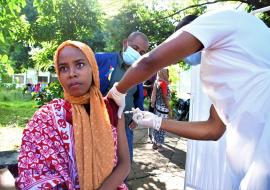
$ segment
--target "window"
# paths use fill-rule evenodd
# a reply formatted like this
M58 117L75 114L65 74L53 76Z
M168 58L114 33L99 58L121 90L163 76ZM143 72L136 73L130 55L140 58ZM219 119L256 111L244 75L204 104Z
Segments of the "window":
M14 80L16 84L23 84L24 82L24 76L22 75L14 75Z
M38 76L38 82L42 83L43 82L48 83L48 77L46 76Z

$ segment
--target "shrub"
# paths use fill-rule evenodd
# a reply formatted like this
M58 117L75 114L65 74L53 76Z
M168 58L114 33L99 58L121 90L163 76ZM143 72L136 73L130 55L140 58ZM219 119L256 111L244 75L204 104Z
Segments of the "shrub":
M15 90L16 88L16 84L12 83L4 83L0 82L0 90Z
M172 90L171 93L170 105L172 109L176 108L178 99L177 94L178 93L174 90Z
M5 103L6 102L10 100L8 96L9 95L3 94L2 99Z
M18 100L20 101L21 100L26 101L31 100L31 96L24 94L21 88L13 89L2 88L0 91L0 101L6 102L7 101L11 101L9 102Z
M63 98L63 91L62 87L59 82L60 81L56 81L54 82L48 83L50 84L39 92L33 92L32 95L33 99L38 103L36 104L40 107L45 104L51 101L52 99L57 98Z
M4 83L12 83L12 77L7 74L3 73L2 72L1 78L1 82Z

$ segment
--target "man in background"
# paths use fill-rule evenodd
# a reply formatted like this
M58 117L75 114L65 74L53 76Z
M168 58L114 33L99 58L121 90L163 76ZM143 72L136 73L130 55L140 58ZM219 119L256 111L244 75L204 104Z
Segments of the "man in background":
M103 53L105 52L95 54L97 63L99 68L100 82L100 89L104 97L111 87L119 81L120 81L127 70L140 56L146 53L149 47L149 42L147 36L141 32L137 31L131 33L127 39L122 40L122 47L123 45L122 51L117 52ZM137 107L143 109L144 96L143 93L143 84L138 85L133 87L127 92L125 99L125 105L124 111L130 111L132 108ZM132 114L125 114L125 125L129 148L131 161L133 160L133 132L130 127L136 124L132 120Z

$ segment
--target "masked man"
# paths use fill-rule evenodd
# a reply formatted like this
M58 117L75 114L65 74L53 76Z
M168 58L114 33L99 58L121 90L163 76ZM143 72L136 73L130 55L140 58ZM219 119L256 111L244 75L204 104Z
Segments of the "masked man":
M99 68L100 82L100 89L104 97L110 88L112 88L114 84L121 80L121 79L127 70L137 59L141 57L141 55L145 54L149 46L149 42L147 36L141 32L137 31L130 34L127 39L124 39L122 43L123 47L122 51L118 52L104 53L97 53L95 54L97 62ZM125 105L124 111L130 111L133 107L137 107L143 110L143 103L144 99L143 92L143 84L138 85L133 87L127 92L125 99ZM131 161L133 158L133 131L129 128L135 124L132 120L132 115L130 114L125 115L125 120L126 134L127 136Z

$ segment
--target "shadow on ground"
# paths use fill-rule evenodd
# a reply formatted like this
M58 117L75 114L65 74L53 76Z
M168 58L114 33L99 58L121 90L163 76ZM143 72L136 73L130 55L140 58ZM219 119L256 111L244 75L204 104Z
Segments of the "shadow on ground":
M127 181L130 190L182 190L184 185L185 166L186 152L186 140L177 136L167 133L165 140L165 151L159 152L152 149L152 144L148 140L147 129L134 130L134 159L132 165L131 171Z
M158 153L162 154L165 157L169 159L171 163L178 165L181 169L185 170L185 164L186 156L186 152L182 150L178 149L167 144L163 147L167 150Z
M137 173L136 178L135 176L131 177L128 178L128 185L130 190L137 190L141 189L150 190L162 189L166 189L165 187L165 183L155 178L156 177L154 173L153 175L153 170L154 170L158 169L154 167L150 164L138 163L134 163L133 162L132 167L133 172Z

